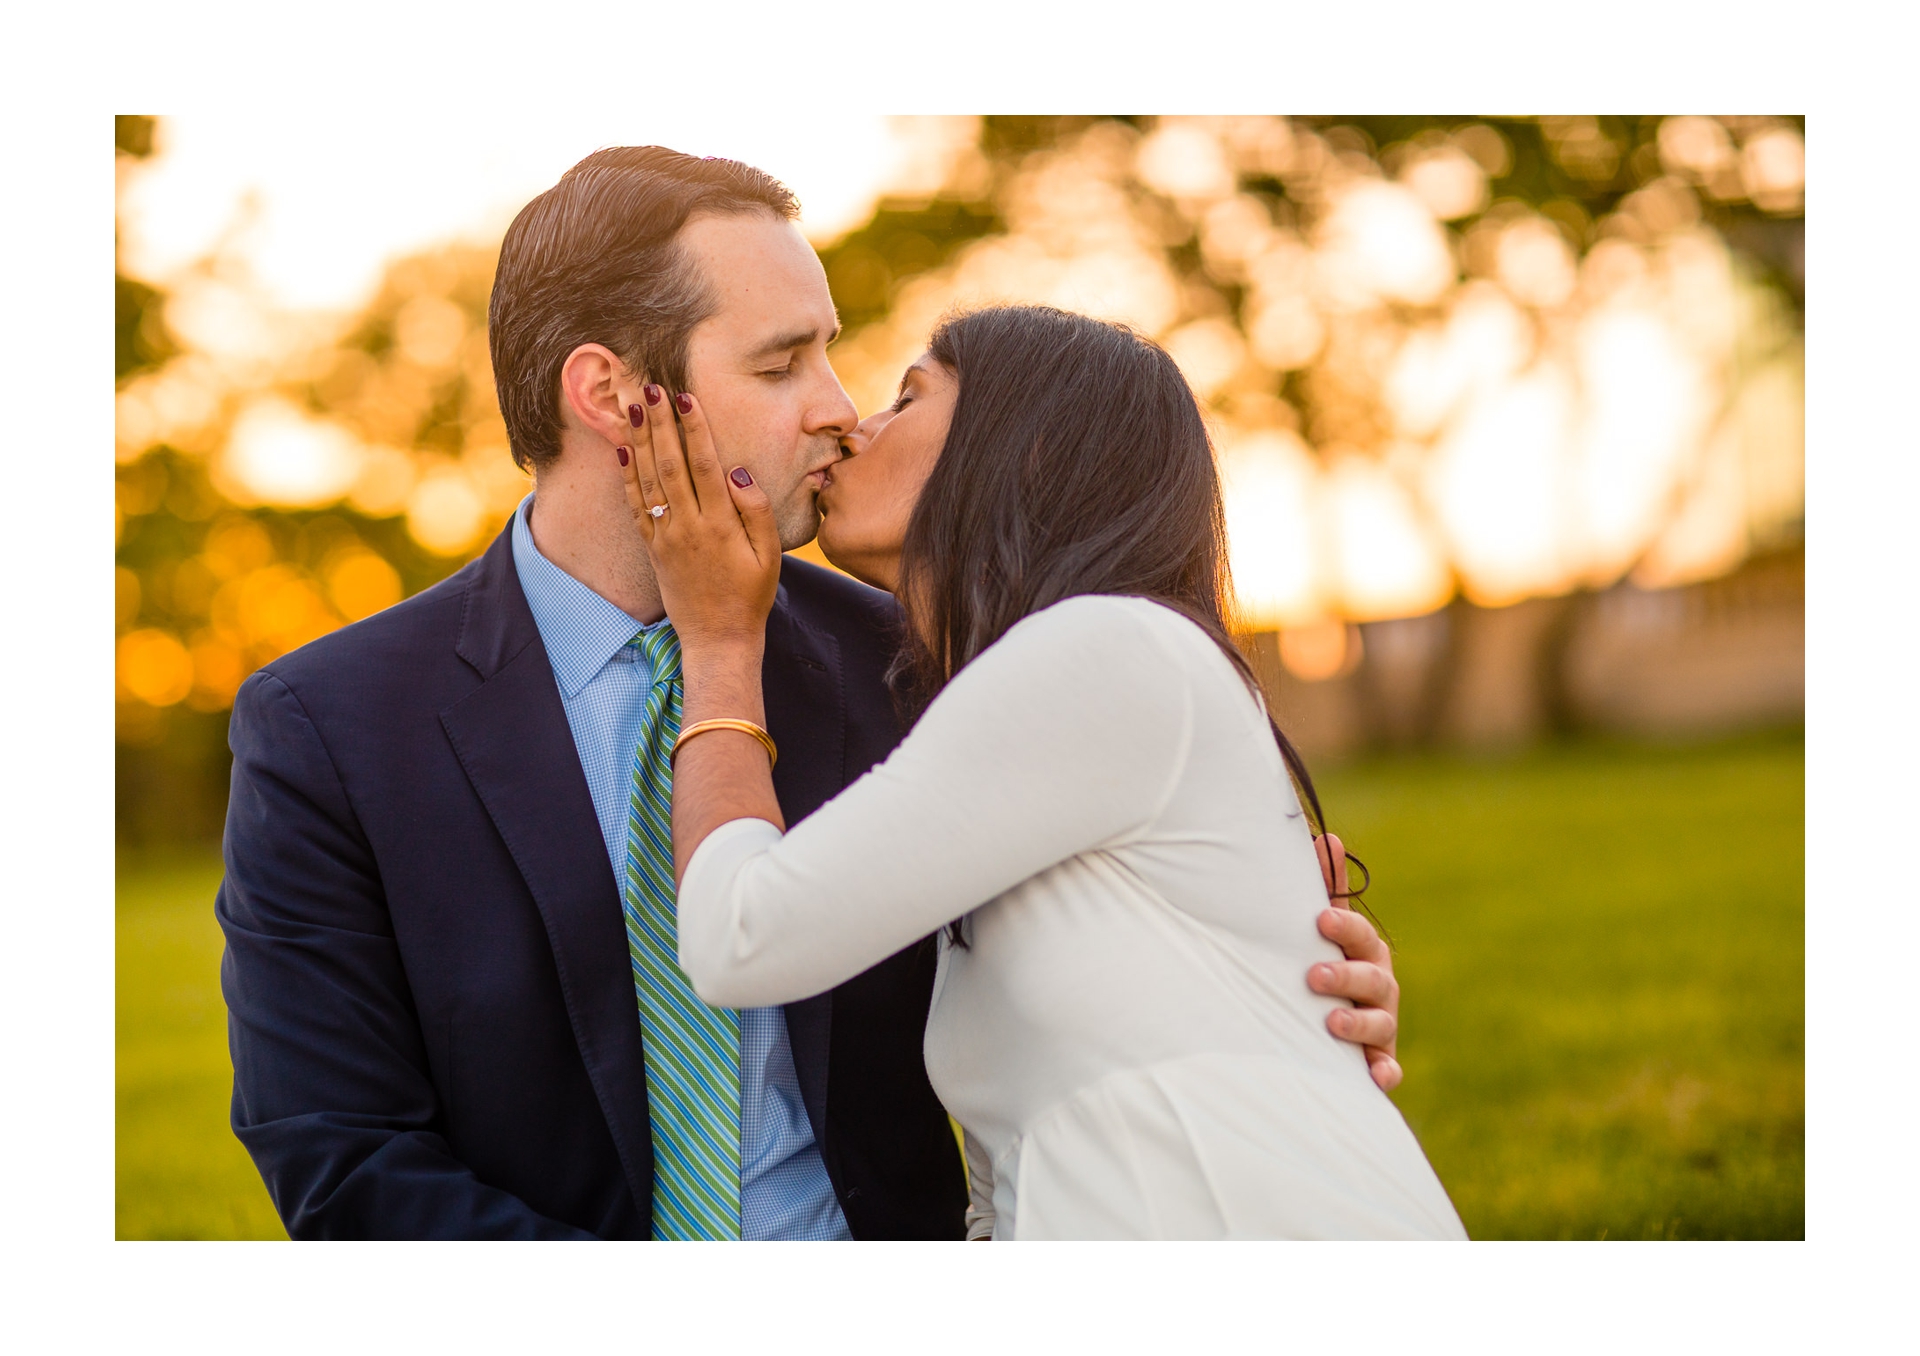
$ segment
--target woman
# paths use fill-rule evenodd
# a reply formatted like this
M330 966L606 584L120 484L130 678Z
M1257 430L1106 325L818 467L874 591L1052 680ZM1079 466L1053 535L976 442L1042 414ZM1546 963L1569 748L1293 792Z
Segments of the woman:
M779 548L766 500L742 468L724 477L692 397L677 397L688 448L658 406L628 485L682 649L684 701L672 804L681 962L704 1001L737 1007L788 1002L835 985L931 931L946 930L924 1045L931 1084L966 1132L971 1237L1464 1237L1445 1192L1359 1051L1329 1039L1322 1025L1339 1001L1311 994L1298 978L1313 960L1338 954L1314 927L1325 889L1289 768L1310 788L1230 638L1221 496L1211 448L1193 395L1167 354L1125 329L1043 307L980 310L942 324L890 410L864 421L820 496L822 550L847 572L898 595L909 624L898 673L918 721L893 756L784 835L760 696L761 636L777 583Z

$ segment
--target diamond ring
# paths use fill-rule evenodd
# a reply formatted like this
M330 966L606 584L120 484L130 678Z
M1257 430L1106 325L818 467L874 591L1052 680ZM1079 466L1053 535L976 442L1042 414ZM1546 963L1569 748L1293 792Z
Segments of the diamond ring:
M667 511L668 507L665 503L659 505L651 506L648 511L653 518L658 519L662 517Z

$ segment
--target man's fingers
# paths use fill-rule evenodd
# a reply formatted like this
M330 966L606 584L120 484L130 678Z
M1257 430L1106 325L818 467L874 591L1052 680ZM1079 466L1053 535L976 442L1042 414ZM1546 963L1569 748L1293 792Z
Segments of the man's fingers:
M1362 961L1317 963L1308 972L1309 987L1316 993L1347 998L1371 1007L1391 1007L1396 1004L1398 993L1397 983L1390 972L1377 965Z
M1391 952L1368 918L1349 908L1342 908L1336 905L1320 912L1317 920L1319 932L1341 948L1348 959L1369 962L1391 969Z
M1344 846L1337 835L1327 832L1314 841L1325 885L1331 902L1335 908L1350 908L1346 895L1349 888Z
M684 435L685 457L690 479L697 497L702 504L717 506L728 502L727 485L703 410L696 398L689 393L681 392L672 397L680 416L680 425Z
M1329 1014L1327 1021L1328 1030L1340 1040L1390 1051L1397 1037L1397 1022L1393 1014L1379 1008L1340 1008Z
M644 389L644 419L650 436L652 471L663 503L667 505L669 518L677 514L684 518L698 512L697 493L690 481L678 428L675 423L671 405L663 388L650 382Z
M1369 1062L1369 1072L1382 1091L1390 1092L1403 1081L1403 1070L1394 1057L1386 1051L1369 1048L1365 1052Z

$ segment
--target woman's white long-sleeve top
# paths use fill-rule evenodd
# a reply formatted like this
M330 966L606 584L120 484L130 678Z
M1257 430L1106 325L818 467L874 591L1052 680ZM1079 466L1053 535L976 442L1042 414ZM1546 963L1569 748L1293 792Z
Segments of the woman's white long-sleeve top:
M1464 1237L1458 1217L1399 1112L1371 1081L1361 1051L1333 1039L1323 1024L1337 1002L1306 988L1308 966L1340 955L1315 927L1326 899L1309 832L1259 702L1209 636L1174 610L1139 598L1084 595L1029 615L953 679L890 758L784 835L762 819L733 820L710 835L690 861L677 898L681 962L706 1002L743 1007L784 1003L826 990L963 915L967 947L943 945L924 1045L931 1085L970 1136L977 1225L998 1239L1122 1237Z

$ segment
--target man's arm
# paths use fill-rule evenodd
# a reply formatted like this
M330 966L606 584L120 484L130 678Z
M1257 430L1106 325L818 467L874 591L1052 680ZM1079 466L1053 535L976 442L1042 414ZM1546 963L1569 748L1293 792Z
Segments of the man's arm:
M1327 834L1315 842L1331 905L1318 919L1320 932L1341 947L1347 961L1314 965L1309 969L1308 984L1315 993L1350 998L1357 1006L1352 1009L1338 1009L1328 1016L1328 1028L1337 1038L1363 1046L1373 1078L1382 1089L1390 1092L1404 1077L1396 1058L1397 1026L1400 992L1394 973L1390 949L1365 916L1352 909L1347 897L1349 886L1344 848L1337 835Z
M237 696L229 734L234 760L225 842L225 876L215 906L227 942L221 969L234 1071L233 1129L252 1156L287 1230L293 1237L470 1238L577 1238L590 1236L536 1213L516 1197L483 1183L453 1156L436 1126L438 1107L419 1024L374 862L329 754L296 696L275 676L262 672L249 679Z

